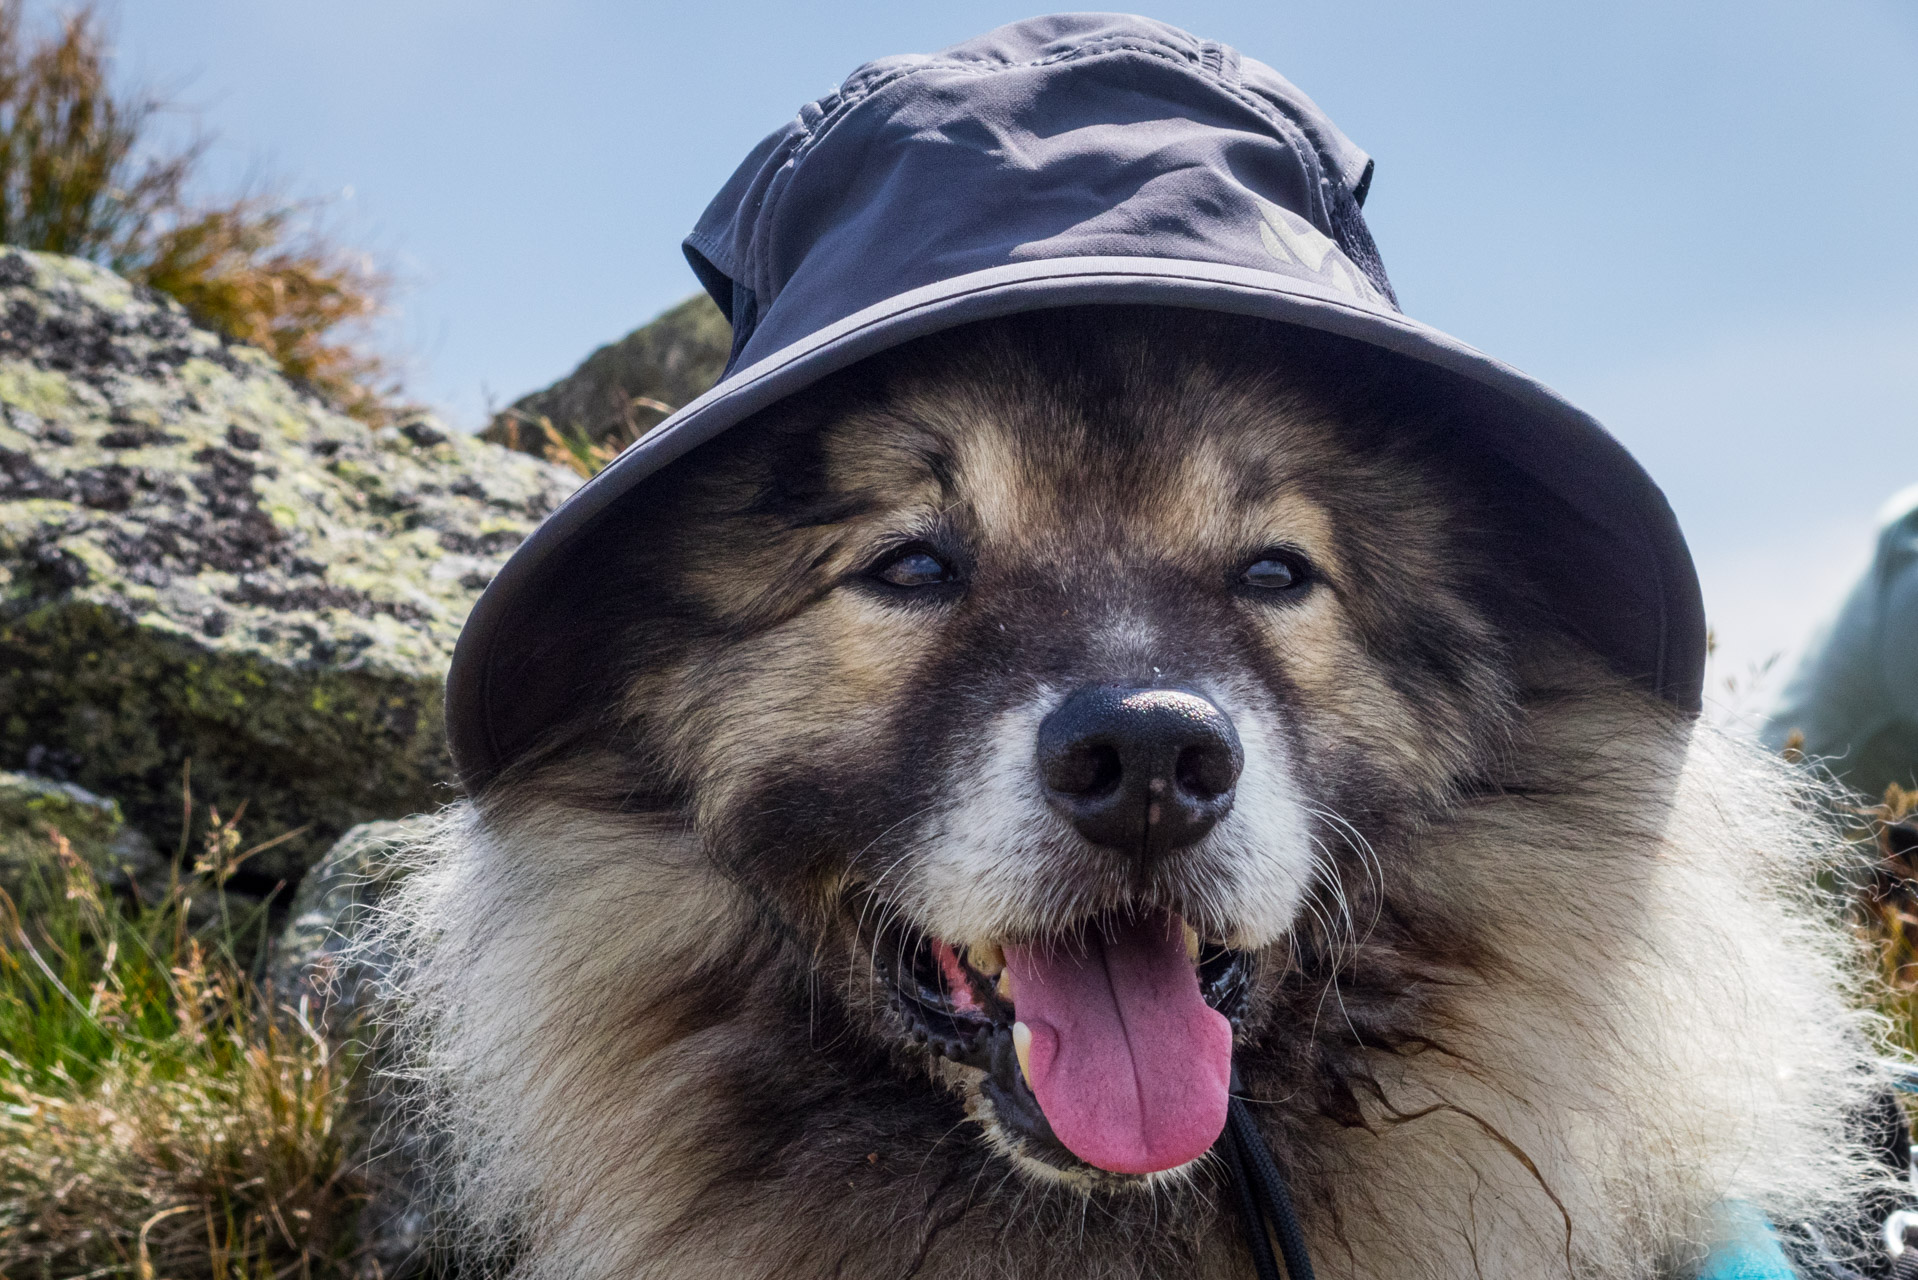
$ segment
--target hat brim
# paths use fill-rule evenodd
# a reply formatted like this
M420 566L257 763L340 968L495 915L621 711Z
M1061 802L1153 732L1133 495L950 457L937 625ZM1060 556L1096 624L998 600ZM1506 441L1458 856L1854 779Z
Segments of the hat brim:
M1570 622L1623 672L1684 711L1696 713L1702 694L1705 623L1696 572L1673 513L1660 490L1628 452L1593 419L1528 376L1433 328L1386 309L1285 274L1186 260L1127 257L1078 257L1013 264L963 275L889 298L819 330L725 379L633 444L568 499L523 542L478 600L459 637L447 679L446 721L456 769L469 792L482 788L508 762L514 744L500 740L495 700L511 695L511 681L500 681L499 645L538 604L540 584L640 482L755 413L864 358L920 337L979 320L1054 307L1102 304L1188 307L1283 322L1362 341L1448 373L1472 400L1485 444L1552 493L1583 525L1579 540L1614 560L1605 575L1627 598L1594 601Z

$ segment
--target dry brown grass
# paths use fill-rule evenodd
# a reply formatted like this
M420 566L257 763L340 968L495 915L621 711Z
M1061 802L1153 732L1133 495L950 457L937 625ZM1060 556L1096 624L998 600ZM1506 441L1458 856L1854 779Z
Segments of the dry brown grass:
M1874 845L1877 855L1873 875L1859 901L1868 936L1877 944L1893 1038L1906 1053L1918 1059L1918 792L1892 785L1879 804L1857 810L1859 838Z
M401 388L388 363L362 341L342 338L381 313L390 283L369 258L330 243L312 227L303 208L247 199L185 218L155 236L129 274L181 302L200 323L269 352L288 375L316 387L348 413L379 426L400 413Z
M343 1277L355 1274L353 1229L362 1197L349 1156L348 1081L352 1069L311 1025L304 1007L281 1008L249 979L232 942L252 922L234 917L218 894L224 878L254 850L242 850L236 822L216 816L191 874L176 878L160 902L145 905L113 900L56 831L48 831L50 874L33 884L18 905L0 894L0 1275L17 1280L115 1276L176 1280L255 1280L260 1277Z
M37 1088L0 1077L0 1143L8 1159L0 1180L0 1267L24 1276L128 1275L223 1280L268 1275L335 1276L351 1250L355 1200L336 1128L339 1079L322 1040L290 1035L268 1018L251 1044L237 1026L224 1029L225 1050L169 1070L135 1055L110 1061L89 1089Z
M537 452L551 462L569 469L589 480L652 428L638 425L636 409L659 415L653 425L674 413L674 407L647 397L632 397L627 405L624 423L596 441L577 423L559 427L548 416L530 414L510 408L496 418L498 435L490 431L486 437L517 451ZM528 443L537 443L537 450L527 448Z
M399 379L373 346L366 324L385 309L392 280L367 257L328 236L313 203L253 195L205 204L192 196L204 148L195 142L166 148L153 127L167 104L155 97L116 90L107 72L108 40L97 12L87 6L65 17L55 31L37 38L27 29L22 0L0 0L0 243L89 258L178 299L201 324L268 351L291 377L302 380L349 412L378 425L401 413Z

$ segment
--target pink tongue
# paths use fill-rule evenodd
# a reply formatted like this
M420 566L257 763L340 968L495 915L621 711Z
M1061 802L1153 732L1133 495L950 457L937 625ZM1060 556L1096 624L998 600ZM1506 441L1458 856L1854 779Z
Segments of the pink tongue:
M1031 1030L1030 1085L1054 1133L1069 1150L1088 1163L1114 1172L1140 1174L1174 1168L1202 1155L1225 1126L1232 1034L1228 1020L1204 1003L1177 918L1163 913L1133 922L1107 921L1088 937L1033 947L1010 945L1004 949L1014 988L1016 1017Z

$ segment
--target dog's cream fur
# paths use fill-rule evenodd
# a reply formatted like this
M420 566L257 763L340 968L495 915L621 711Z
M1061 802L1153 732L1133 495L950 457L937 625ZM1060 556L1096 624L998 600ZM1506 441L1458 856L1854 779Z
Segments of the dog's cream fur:
M1844 849L1802 777L1645 694L1551 624L1527 622L1521 563L1471 538L1489 508L1445 466L1448 443L1418 385L1340 408L1345 390L1398 375L1327 340L1108 311L1022 322L913 352L706 460L584 582L579 602L673 599L670 626L635 615L602 641L603 702L570 711L573 736L447 814L366 946L390 966L386 1004L416 1123L445 1153L437 1178L454 1239L522 1280L1237 1277L1250 1274L1235 1216L1206 1162L1129 1183L1027 1158L968 1068L909 1044L870 968L868 907L954 940L1040 934L1141 896L1225 933L1256 969L1238 1045L1252 1110L1290 1174L1320 1274L1335 1280L1683 1278L1709 1248L1726 1201L1745 1201L1784 1227L1840 1216L1881 1173L1859 1121L1877 1088L1861 951L1816 877ZM1034 724L1069 682L1158 673L1161 660L1209 690L1239 723L1248 759L1233 817L1143 879L1051 818L1030 777ZM904 533L937 538L951 515L980 565L961 605L909 604L862 585L862 566ZM1247 545L1301 545L1330 584L1274 605L1233 594L1226 568ZM906 748L944 732L954 745L896 768ZM1093 473L1079 463L1102 440L1115 452ZM1091 386L1093 411L1055 389Z
M1320 1274L1351 1278L1641 1276L1680 1266L1703 1246L1722 1198L1748 1199L1781 1223L1810 1218L1854 1195L1867 1166L1845 1123L1872 1083L1865 1056L1871 1032L1853 1006L1855 957L1810 884L1828 849L1798 779L1713 731L1646 711L1635 693L1545 716L1529 758L1562 792L1543 802L1482 805L1429 835L1400 894L1493 940L1497 953L1446 997L1433 1029L1446 1050L1380 1059L1384 1097L1369 1107L1374 1130L1334 1130L1305 1175L1336 1201L1339 1223L1314 1222ZM388 914L385 936L407 955L395 989L432 1120L453 1135L451 1180L463 1230L502 1247L520 1238L522 1280L803 1274L814 1223L766 1212L713 1232L675 1229L702 1185L697 1173L712 1119L714 1058L739 1047L723 1026L682 1038L636 1025L624 1012L669 973L724 971L752 944L753 912L681 832L579 817L562 805L538 805L495 828L465 804L452 809ZM1016 1275L1012 1262L986 1252L962 1266L927 1265L923 1275ZM860 1232L917 1231L845 1200L836 1210ZM1669 775L1679 779L1667 806L1637 807Z

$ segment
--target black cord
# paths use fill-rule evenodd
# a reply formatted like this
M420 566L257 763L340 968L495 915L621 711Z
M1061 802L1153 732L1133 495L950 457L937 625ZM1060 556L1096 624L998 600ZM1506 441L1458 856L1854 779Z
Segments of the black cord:
M1282 1280L1278 1265L1272 1250L1271 1239L1264 1227L1257 1197L1246 1171L1240 1152L1239 1142L1231 1124L1229 1110L1228 1123L1219 1147L1236 1192L1244 1235L1252 1257L1257 1280ZM1237 1106L1235 1099L1229 1106Z
M1288 1280L1315 1280L1306 1245L1284 1178L1242 1098L1243 1089L1235 1066L1231 1079L1227 1121L1221 1148L1239 1199L1243 1229L1259 1280L1280 1280L1272 1249L1272 1239L1276 1239Z

